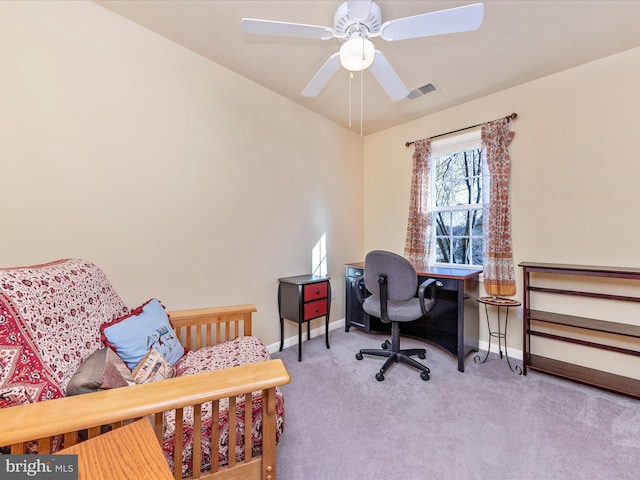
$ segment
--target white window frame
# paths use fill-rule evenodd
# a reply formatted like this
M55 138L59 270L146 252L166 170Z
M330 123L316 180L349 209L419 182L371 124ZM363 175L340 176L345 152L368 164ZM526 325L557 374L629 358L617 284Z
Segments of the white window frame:
M436 200L436 164L435 159L441 156L473 149L478 149L482 148L481 135L481 127L476 129L438 139L432 141L431 146L431 153L430 192L433 192L430 196L431 203L430 208L433 215L438 209L435 204ZM430 242L432 246L430 250L428 261L430 265L442 267L461 268L469 268L482 267L482 265L445 263L436 261L436 227L434 223L432 227ZM468 210L467 206L460 206L459 210ZM449 206L446 210L456 210L456 207ZM477 205L482 210L482 202Z

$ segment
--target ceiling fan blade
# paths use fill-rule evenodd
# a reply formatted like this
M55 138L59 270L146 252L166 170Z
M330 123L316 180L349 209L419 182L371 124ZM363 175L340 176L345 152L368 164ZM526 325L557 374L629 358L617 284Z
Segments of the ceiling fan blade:
M375 53L375 57L371 67L371 71L374 76L387 93L391 99L395 102L400 100L408 95L409 91L388 61L380 51L376 49Z
M484 12L484 7L482 3L473 4L464 6L388 21L381 26L380 35L384 40L393 41L476 30L482 23Z
M243 33L262 35L284 36L306 38L326 40L330 39L334 37L334 31L328 27L312 25L283 22L248 18L243 18L241 22Z
M354 20L362 22L368 18L370 14L371 8L372 0L348 0L347 2L348 6L347 11L349 16Z
M303 90L302 95L306 97L313 97L317 96L333 77L340 67L340 62L339 53L337 52L332 54L312 79L305 89Z

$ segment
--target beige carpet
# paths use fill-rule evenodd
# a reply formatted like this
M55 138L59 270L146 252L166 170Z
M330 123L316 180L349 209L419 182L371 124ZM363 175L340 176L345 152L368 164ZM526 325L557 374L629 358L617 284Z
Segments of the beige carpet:
M403 337L402 347L427 346L427 359L422 361L431 368L431 380L423 382L417 371L399 363L388 371L383 382L376 381L373 376L382 364L383 358L369 357L357 362L354 354L361 348L378 348L386 336L370 335L353 328L348 334L341 329L330 332L331 349L327 350L322 336L303 343L303 361L297 362L297 345L273 355L283 359L292 377L292 383L284 387L286 415L285 431L278 446L277 472L279 480L424 479L507 479L511 480L640 479L640 401L533 371L525 377L512 373L504 360L491 356L486 364L475 364L471 353L466 360L466 373L457 372L455 357L435 346Z

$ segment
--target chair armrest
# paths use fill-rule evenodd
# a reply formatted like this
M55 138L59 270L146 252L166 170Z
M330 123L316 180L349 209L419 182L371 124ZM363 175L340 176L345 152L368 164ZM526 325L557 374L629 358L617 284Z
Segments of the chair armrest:
M422 312L425 314L430 312L435 305L436 301L436 291L437 287L441 287L444 285L435 279L430 278L426 280L419 286L418 295ZM425 293L429 288L429 293L428 302L425 303Z
M170 410L235 396L255 391L272 389L290 383L290 377L280 358L236 367L173 378L149 383L44 401L31 404L0 409L0 446L12 445L57 435L161 413ZM156 425L156 434L162 443L162 429Z

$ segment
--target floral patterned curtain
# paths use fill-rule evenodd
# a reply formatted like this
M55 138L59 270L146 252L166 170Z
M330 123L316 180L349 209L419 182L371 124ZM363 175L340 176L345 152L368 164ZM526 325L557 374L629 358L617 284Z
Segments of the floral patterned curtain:
M509 183L510 175L510 165L509 146L514 136L514 132L509 131L509 120L505 118L483 124L481 133L482 143L489 175L488 182L483 182L483 189L485 196L483 211L484 224L483 229L483 255L484 283L487 294L494 296L508 296L516 294L515 276L512 251L511 222Z
M429 210L429 200L431 139L427 138L415 142L415 148L413 156L413 167L409 213L406 239L404 253L405 258L415 265L423 265L430 251L430 235L432 220Z

